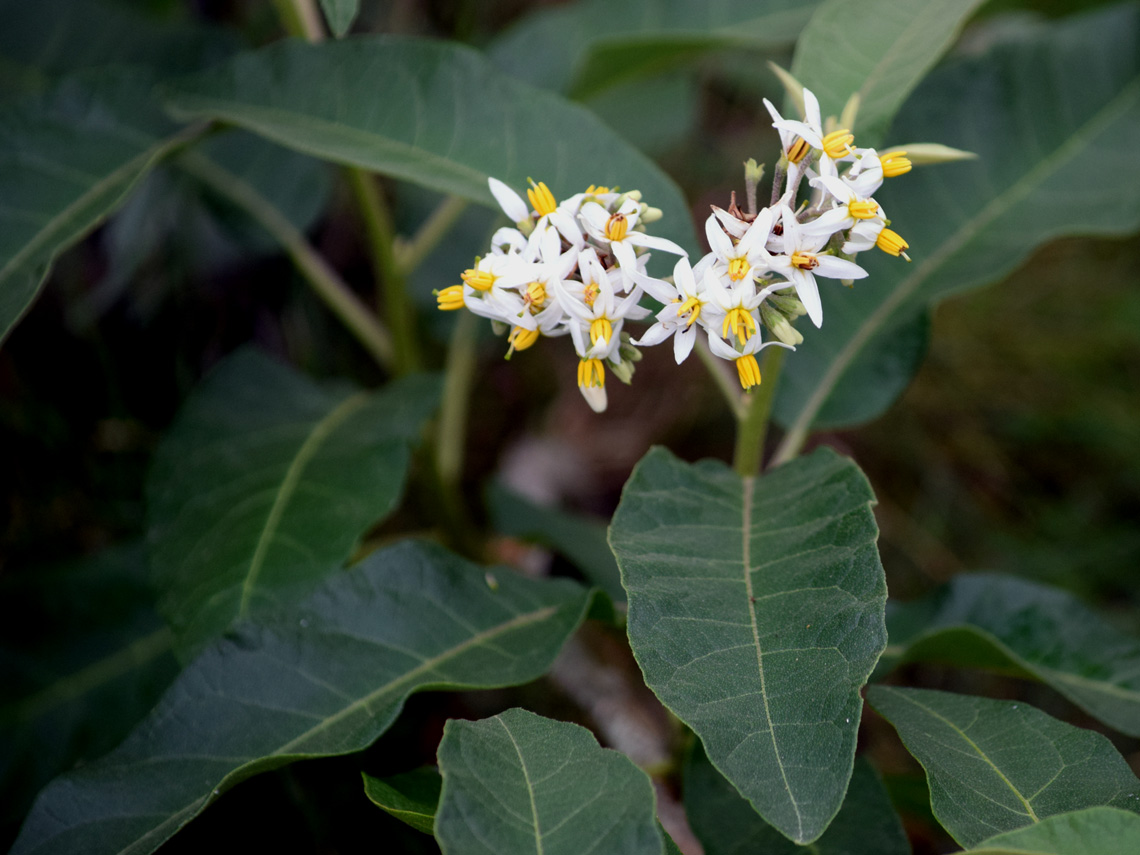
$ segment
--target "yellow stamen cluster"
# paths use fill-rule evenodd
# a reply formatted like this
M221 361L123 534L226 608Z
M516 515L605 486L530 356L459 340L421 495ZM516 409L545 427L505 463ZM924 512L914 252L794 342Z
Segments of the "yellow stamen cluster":
M880 155L880 162L885 177L896 177L912 170L912 163L906 156L906 151L902 150L896 150Z
M896 257L900 255L910 261L909 256L906 255L905 251L910 245L899 235L891 229L885 228L881 230L876 241L876 246L885 252Z
M678 317L683 317L686 313L690 314L686 323L686 327L691 327L693 323L697 321L701 311L702 305L701 301L695 297L690 297L683 302L677 311Z
M854 151L851 145L855 139L848 129L840 129L825 135L822 140L822 148L824 153L833 159L838 159Z
M754 355L748 354L735 359L737 369L740 382L743 389L747 391L761 383L761 377L758 363Z
M528 284L525 291L524 300L533 313L542 308L546 304L547 296L543 283L535 281Z
M851 217L855 219L870 219L876 216L879 206L874 200L868 199L866 200L857 200L853 201L848 204L848 212Z
M740 344L745 344L749 337L756 332L756 323L750 313L741 307L737 307L730 310L726 315L722 325L722 337L729 338L731 333L735 334Z
M746 257L738 257L731 260L728 266L728 276L733 281L739 281L745 278L751 267Z
M556 201L551 191L544 182L539 182L532 187L527 189L527 195L529 200L537 213L540 217L552 213L557 207Z
M464 307L464 293L462 285L453 285L436 292L438 308L444 311L451 311L460 309Z
M811 146L806 140L801 137L797 137L788 150L786 154L786 158L790 163L797 164L811 151Z
M511 352L525 350L533 346L540 336L539 330L529 330L522 327L514 326L511 331L508 338L509 344L508 357Z
M622 213L615 213L609 219L606 225L605 232L606 238L613 243L624 239L628 231L628 220Z
M815 255L799 251L795 251L791 257L791 262L794 267L803 270L810 270L816 268L819 262Z
M597 345L600 340L611 341L613 334L613 330L612 325L609 319L602 317L592 321L590 328L590 336L592 344Z
M597 283L591 283L585 287L583 294L583 301L587 306L592 308L596 300L600 294L600 288Z
M585 191L587 196L607 194L611 192L610 188L606 186L596 185L591 184Z
M601 360L597 358L580 359L578 370L578 386L585 388L589 388L593 387L598 388L604 387L604 374Z
M495 275L489 272L472 268L464 271L461 275L461 279L476 290L485 292L490 290L497 278Z

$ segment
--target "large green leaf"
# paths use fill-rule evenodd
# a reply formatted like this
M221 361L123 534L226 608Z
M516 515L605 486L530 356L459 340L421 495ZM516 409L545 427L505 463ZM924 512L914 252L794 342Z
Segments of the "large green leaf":
M1105 723L1132 736L1140 736L1140 640L1124 634L1071 595L1061 590L1005 576L981 574L958 576L931 597L888 611L891 664L909 661L936 661L972 666L1007 668L1043 681Z
M1140 819L1137 815L1112 808L1100 807L1056 815L1032 826L998 835L983 842L963 855L1118 855L1140 851Z
M66 80L46 94L0 107L0 343L36 297L56 254L90 231L121 203L129 191L157 160L187 139L190 131L179 132L159 112L150 95L154 83L148 73L138 70L122 69L79 74Z
M80 761L89 761L113 748L147 712L178 672L170 633L154 608L154 596L149 587L145 545L140 543L106 550L91 557L68 564L8 572L0 585L0 733L0 824L11 827L12 836L38 790L53 777Z
M867 691L870 704L894 725L907 748L926 769L934 814L960 845L973 847L994 834L1034 824L1051 815L1099 805L1140 811L1140 782L1105 736L1060 722L1028 705L927 690L873 686Z
M1000 45L985 55L960 59L927 79L898 115L891 135L894 140L932 140L979 153L979 160L922 168L887 182L878 195L898 232L909 241L913 265L873 250L858 257L871 274L850 290L836 285L822 288L824 321L822 331L805 330L805 343L787 363L777 402L779 420L792 427L787 448L799 442L812 425L855 423L879 415L903 390L908 373L889 368L898 361L894 338L914 338L906 330L932 303L955 292L992 283L1018 266L1037 246L1061 234L1127 234L1140 227L1140 161L1133 155L1140 130L1140 10L1131 5L1039 28L1034 37Z
M364 559L353 571L336 575L302 605L265 624L245 624L236 637L215 644L187 668L152 713L119 748L101 760L59 778L41 793L13 849L13 853L150 853L225 791L247 777L302 758L350 753L366 747L390 726L410 693L427 688L483 688L523 683L543 674L588 607L589 593L571 582L527 579L505 569L497 574L497 587L488 586L482 569L430 545L407 542Z
M696 243L686 204L677 186L645 157L585 109L499 74L480 53L455 44L393 37L364 37L312 45L291 40L238 56L221 67L177 81L168 92L168 104L180 115L214 118L237 124L309 154L406 179L433 189L494 206L486 178L494 176L522 191L528 177L546 182L560 199L593 183L642 190L645 200L668 213L655 232L695 249Z
M179 648L184 657L225 631L233 623L298 600L320 580L343 565L368 527L393 510L402 492L410 457L410 447L438 402L438 379L422 376L399 379L375 394L342 385L323 387L253 351L241 351L221 365L188 400L157 451L148 482L147 496L154 571L163 593L159 607L176 632Z
M616 4L606 0L588 0L537 9L498 38L489 52L496 64L507 72L536 85L585 97L631 77L715 48L738 47L768 47L792 43L809 18L817 0L722 0L716 3L694 3L687 0L635 0Z
M443 779L435 767L424 767L419 769L381 779L364 774L365 795L375 804L389 814L416 829L427 834L433 834L434 819L438 806Z
M435 823L435 835L448 855L491 855L531 853L553 855L663 853L663 839L656 823L653 788L647 776L624 755L599 746L590 732L578 725L550 720L521 709L512 709L478 722L448 721L437 755L444 782Z
M712 762L774 827L800 844L818 838L839 809L850 777L862 704L859 691L885 645L884 604L887 590L877 551L871 489L856 465L825 448L755 479L744 480L716 461L688 465L656 448L639 463L627 484L609 533L629 602L628 631L632 647L650 689L700 737Z
M805 851L762 820L740 794L711 764L698 744L694 749L685 768L684 791L686 814L694 832L703 845L705 855L750 855L761 852L765 855L796 855ZM857 759L843 806L827 830L812 846L812 855L910 855L910 847L897 814L893 810L885 789L872 768L865 760Z
M332 32L338 38L343 37L348 31L359 12L359 0L319 0Z
M859 95L860 103L855 129L858 145L875 146L904 100L957 37L964 22L983 0L826 0L818 7L797 44L791 73L818 97L823 117L838 116L853 93Z

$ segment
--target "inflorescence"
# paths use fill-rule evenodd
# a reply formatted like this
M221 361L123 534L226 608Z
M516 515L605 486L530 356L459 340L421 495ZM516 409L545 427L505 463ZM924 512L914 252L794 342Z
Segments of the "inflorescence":
M647 233L646 226L661 218L661 211L642 202L640 193L593 186L558 203L544 182L532 183L525 200L499 180L489 179L491 192L514 225L494 232L489 252L461 275L463 283L436 292L439 309L464 308L489 319L508 336L507 357L532 346L541 337L570 336L579 358L578 385L589 406L600 413L607 405L604 365L623 382L629 383L641 348L672 339L678 364L690 355L700 329L712 354L735 363L741 385L746 391L762 382L755 354L771 345L794 349L803 339L790 323L805 313L818 328L823 320L816 276L849 281L868 275L853 259L857 253L875 247L906 260L907 243L891 229L881 205L872 198L885 179L912 169L905 152L853 147L853 135L845 129L824 133L817 98L804 88L804 121L785 120L766 99L782 144L770 206L754 211L714 208L704 227L711 251L692 266L685 250L671 241ZM671 281L648 276L645 267L652 249L678 256ZM642 320L652 313L639 304L646 294L665 306L637 340L624 329L626 320ZM811 197L797 205L798 191L806 178ZM749 163L753 188L761 173Z

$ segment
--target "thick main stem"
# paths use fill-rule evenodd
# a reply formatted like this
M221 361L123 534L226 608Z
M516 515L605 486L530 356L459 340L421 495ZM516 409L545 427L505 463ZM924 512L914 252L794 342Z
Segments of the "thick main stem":
M317 295L369 352L380 366L386 370L392 367L394 356L392 339L387 330L324 259L308 242L302 233L274 206L245 181L198 152L188 152L179 159L180 166L218 194L243 210L263 227L280 244Z
M734 469L741 477L750 477L759 474L763 457L764 446L773 402L786 350L778 346L765 348L760 365L762 384L748 395L742 417L738 420L736 441L734 453Z

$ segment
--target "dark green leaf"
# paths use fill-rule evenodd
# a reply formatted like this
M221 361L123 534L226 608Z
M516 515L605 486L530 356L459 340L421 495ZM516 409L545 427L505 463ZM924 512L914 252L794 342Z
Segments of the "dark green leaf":
M934 814L960 845L973 847L994 834L1034 824L1049 816L1099 805L1140 811L1140 782L1105 736L1060 722L1028 705L926 690L873 686L867 691L870 704L894 725L907 748L926 769Z
M402 492L412 445L438 402L438 379L423 376L400 379L375 394L342 385L325 388L253 351L242 351L219 366L187 402L156 453L148 483L148 510L154 570L163 592L159 607L175 630L181 655L193 653L236 622L296 601L347 560L368 527L393 510Z
M423 833L432 834L435 815L439 801L442 779L437 769L433 767L425 767L420 769L382 779L364 775L365 793L372 802L391 815Z
M761 852L765 855L795 855L804 851L762 820L733 786L712 766L698 743L686 764L684 790L686 813L694 832L703 845L705 855L750 855ZM813 855L910 855L910 846L883 786L870 765L862 759L857 759L843 806L825 833L813 845Z
M667 212L657 233L691 248L697 246L686 204L677 186L644 156L585 109L499 74L478 52L453 44L391 37L370 37L313 45L290 41L239 56L221 67L181 80L169 90L169 104L179 114L233 122L305 153L387 174L492 206L486 178L493 175L521 192L528 177L545 181L559 199L595 183L642 190L646 202Z
M613 601L619 603L626 599L616 562L607 542L607 526L602 520L538 505L499 483L493 483L487 490L488 513L496 530L506 535L536 540L561 552L583 573L590 582L605 591Z
M1140 640L1121 633L1077 599L1064 591L1009 577L979 574L959 576L929 598L894 609L888 620L890 643L888 651L897 662L930 660L970 666L1005 667L1043 681L1094 716L1130 736L1140 736Z
M0 590L0 733L0 801L3 823L15 826L30 806L35 793L51 778L80 761L88 761L114 747L149 710L178 671L170 635L154 608L154 596L147 583L148 569L144 544L130 547L116 547L75 563L6 574Z
M861 98L854 130L858 145L876 146L902 102L957 38L964 22L983 0L940 0L933 2L886 0L826 0L816 10L798 42L791 73L818 97L823 117L839 116L852 93Z
M0 108L0 342L34 300L56 254L83 236L119 206L129 191L159 158L186 140L159 113L150 96L153 83L147 72L123 70L76 75L41 97L25 99Z
M12 852L17 853L150 853L230 787L255 774L304 758L350 753L366 747L390 726L410 693L429 688L485 688L523 683L543 674L588 607L589 594L570 582L526 579L505 569L498 573L495 590L486 584L484 570L428 544L406 543L364 559L356 568L333 578L304 603L270 624L245 624L235 636L211 647L185 670L152 713L119 748L106 757L56 780L40 795Z
M795 443L814 425L848 424L872 415L859 400L873 394L881 408L904 389L902 373L875 370L884 360L865 360L866 354L890 350L894 337L933 303L953 293L995 282L1021 264L1039 244L1062 234L1128 234L1140 227L1140 164L1131 141L1140 133L1140 9L1130 5L1041 27L1033 38L999 45L986 55L961 59L929 77L900 112L890 136L896 141L931 140L979 153L979 160L915 169L912 173L889 181L878 194L896 229L909 243L913 265L874 250L858 256L871 275L851 288L823 287L824 321L822 331L805 330L805 343L788 363L777 402L778 419L789 426Z
M447 722L437 756L444 783L436 819L436 837L448 855L500 855L506 853L553 855L663 853L663 840L655 819L654 793L649 778L622 754L600 747L590 732L577 725L550 720L521 709L512 709L486 720L472 722L455 720Z
M492 59L505 71L540 87L574 93L576 98L592 95L611 85L713 49L731 47L766 47L792 43L807 21L817 0L730 0L714 3L697 3L660 0L614 3L603 0L591 0L538 9L500 36L491 49Z
M983 842L963 855L1116 855L1140 851L1140 817L1117 809L1099 807L1050 817L1035 825L998 835Z
M654 449L639 463L626 486L609 534L629 601L628 633L649 688L700 737L713 764L733 783L767 821L800 844L817 839L840 808L849 780L862 704L859 691L885 645L885 581L875 545L877 530L871 510L873 493L856 465L824 448L755 479L743 480L718 462L682 463L662 449Z
M351 27L359 11L359 0L319 0L330 27L331 32L338 38L343 37Z

